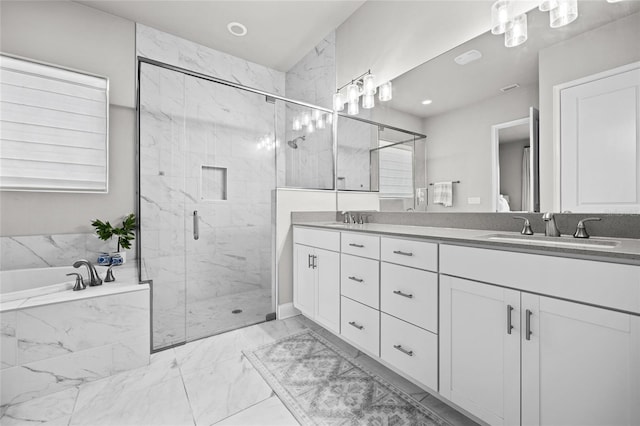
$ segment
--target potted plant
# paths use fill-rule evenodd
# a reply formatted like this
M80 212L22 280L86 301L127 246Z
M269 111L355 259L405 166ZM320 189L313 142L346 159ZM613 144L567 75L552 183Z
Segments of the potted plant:
M111 259L119 257L123 260L119 263L124 263L126 260L126 253L124 250L131 248L131 243L135 238L134 232L136 225L136 219L135 214L131 213L123 219L121 227L114 227L108 221L104 222L98 219L94 220L91 224L96 230L96 233L101 240L105 241L110 240L113 236L117 237L117 251L114 253L110 253L110 258L108 263L99 259L99 264L114 263Z

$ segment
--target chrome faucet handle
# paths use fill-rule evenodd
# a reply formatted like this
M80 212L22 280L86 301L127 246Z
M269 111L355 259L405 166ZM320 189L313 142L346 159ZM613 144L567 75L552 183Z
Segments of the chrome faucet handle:
M534 235L534 233L532 230L529 219L525 217L521 216L516 216L512 217L515 219L519 219L524 220L523 227L521 231L519 232L523 235Z
M115 281L115 278L112 271L112 268L122 265L120 264L113 264L108 267L104 281L105 282L111 282Z
M76 278L75 285L74 284L73 291L85 290L86 286L84 283L82 275L78 273L68 273L67 276L74 276L75 274Z
M599 221L602 219L598 217L589 217L591 218L586 218L579 221L577 227L576 231L573 236L575 238L588 238L590 237L587 231L584 223L588 221Z

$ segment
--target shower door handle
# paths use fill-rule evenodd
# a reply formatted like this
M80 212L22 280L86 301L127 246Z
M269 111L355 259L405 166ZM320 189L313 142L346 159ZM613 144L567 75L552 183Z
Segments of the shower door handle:
M199 222L198 211L194 209L193 216L193 236L194 240L198 240L199 238Z

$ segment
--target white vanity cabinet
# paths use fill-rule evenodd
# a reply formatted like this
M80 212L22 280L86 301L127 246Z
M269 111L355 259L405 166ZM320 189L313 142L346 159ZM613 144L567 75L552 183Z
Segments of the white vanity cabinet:
M304 228L294 228L294 306L301 311L304 315L336 333L340 332L340 236L339 232L319 230Z
M440 318L440 391L443 396L490 424L559 425L640 425L640 317L619 310L640 313L640 267L475 248L441 245ZM572 298L583 303L557 299L566 296L566 287L573 288Z

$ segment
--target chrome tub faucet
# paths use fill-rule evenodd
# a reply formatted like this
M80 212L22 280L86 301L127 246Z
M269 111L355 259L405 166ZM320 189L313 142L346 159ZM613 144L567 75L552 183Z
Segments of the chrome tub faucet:
M89 282L89 286L97 286L102 285L102 280L97 272L94 265L87 260L83 259L76 261L73 265L74 268L78 268L83 265L87 268L88 272Z

